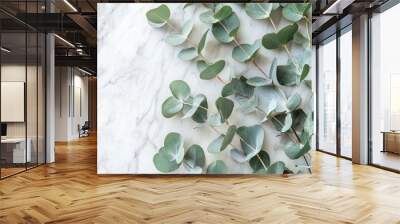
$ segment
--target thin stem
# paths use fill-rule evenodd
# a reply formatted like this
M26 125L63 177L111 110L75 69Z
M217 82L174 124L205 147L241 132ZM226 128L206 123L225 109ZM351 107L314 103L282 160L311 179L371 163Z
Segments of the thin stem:
M188 105L193 106L195 105L184 101L184 102L181 103ZM208 108L203 107L200 105L198 105L198 107L208 111ZM196 104L196 106L197 106L197 105Z

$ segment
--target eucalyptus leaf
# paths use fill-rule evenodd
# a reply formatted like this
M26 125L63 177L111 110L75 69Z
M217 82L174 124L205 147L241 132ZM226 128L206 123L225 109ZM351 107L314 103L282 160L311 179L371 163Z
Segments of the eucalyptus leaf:
M305 154L309 151L310 151L311 147L308 141L303 145L303 144L289 142L285 147L284 150L285 154L292 160L297 159L304 155Z
M307 77L309 73L310 67L308 64L305 64L303 67L302 73L301 74L300 81L302 81Z
M293 122L292 117L290 113L280 113L282 114L275 115L271 120L276 129L283 133L287 132L292 126Z
M179 168L179 165L171 154L170 154L163 148L161 148L158 153L154 155L153 160L153 162L156 168L160 171L166 173L171 172Z
M293 42L297 44L302 46L308 44L310 40L305 35L304 36L300 30L296 32L293 38Z
M300 80L300 78L296 71L295 67L292 65L279 65L281 66L277 66L277 80L280 85L288 86L292 86L297 85Z
M160 27L164 26L167 22L170 16L170 11L168 7L164 4L163 4L158 7L150 10L146 13L146 17L150 25L157 28Z
M283 162L279 161L274 163L269 167L268 168L268 169L266 173L267 174L278 174L280 175L284 173L285 169L285 164Z
M224 86L221 92L221 96L224 97L226 97L234 94L235 92L235 82L237 82L237 80L235 79L233 80Z
M201 146L194 144L188 148L188 150L185 154L183 164L186 170L187 170L191 173L195 173L198 174L202 173L203 168L205 164L205 160L206 160L204 152Z
M255 111L258 105L258 97L255 95L254 95L245 101L240 105L241 111L245 114L247 114Z
M190 96L191 92L189 85L185 82L181 80L175 80L170 83L169 87L173 96L178 99L183 101L187 99Z
M233 125L229 127L226 134L222 134L216 138L216 139L211 142L207 149L209 153L218 153L224 150L232 141L236 131L236 126Z
M206 69L209 65L205 60L198 60L196 63L197 68L199 72L201 72Z
M299 106L300 106L301 102L301 97L300 95L296 93L297 94L295 94L290 97L289 98L287 102L287 107L289 111L293 111L294 110Z
M277 34L279 38L281 45L286 44L292 40L293 40L294 36L298 29L298 26L295 22L294 24L288 25L281 29Z
M219 41L223 43L230 43L234 39L237 32L240 26L240 22L238 17L236 13L232 13L229 17L225 18L223 21L216 23L215 22L212 26L212 32L215 38Z
M267 49L276 49L281 47L281 45L282 45L278 34L274 33L270 33L265 35L264 35L262 39L262 45Z
M190 20L189 20L185 22L182 28L181 32L177 33L173 33L168 35L165 40L167 43L173 46L176 46L181 44L185 42L191 32L193 28L193 22Z
M216 160L208 166L207 171L208 174L226 174L228 172L228 168L224 162L225 161L220 160Z
M195 59L198 55L198 50L194 47L189 47L191 48L186 48L181 50L178 54L178 58L180 58L182 60L189 61Z
M212 24L217 23L223 20L232 14L232 8L229 6L226 5L222 7L214 14L215 13L211 10L209 10L200 14L200 20L205 23L208 24Z
M250 166L253 170L255 174L261 170L267 170L270 164L270 158L269 154L265 151L261 150L258 154L249 161Z
M164 101L162 105L162 115L167 118L170 118L174 116L181 111L182 111L183 107L183 103L177 99L175 97L171 96Z
M237 133L239 136L242 150L236 149L236 148L231 150L231 155L234 160L240 163L243 163L248 161L259 153L263 145L264 137L264 130L261 125L256 125L252 126L244 126L240 127L237 129Z
M243 97L250 98L254 93L254 89L256 89L252 86L247 84L247 80L249 80L243 76L242 75L239 79L235 79L235 84L234 86L235 94L240 96Z
M203 35L197 47L197 53L200 54L201 54L202 50L204 49L207 36L207 35L209 31L208 29Z
M258 40L256 40L252 45L248 44L240 44L240 45L235 47L232 52L232 58L239 62L246 62L252 59L255 55L259 49L261 45L261 42Z
M209 80L214 78L222 71L225 66L225 61L223 60L219 60L213 64L209 65L201 71L200 76L201 79L205 80ZM198 69L199 67L203 68L204 64L201 62L200 61L201 65L198 64Z
M291 111L292 115L293 122L292 127L295 129L299 129L301 130L304 126L307 116L307 114L301 109L297 109L292 112Z
M175 159L176 163L180 164L183 160L184 156L183 139L181 135L180 134L175 132L170 132L172 133L168 133L164 140L164 150L169 154Z
M197 94L189 104L187 102L184 104L188 105L188 107L189 109L185 112L183 117L181 118L184 119L190 117L192 117L199 109L200 105L206 98L203 94ZM200 108L201 109L205 110L204 109L204 108Z
M208 117L208 104L207 99L204 95L204 98L196 112L192 115L192 120L193 120L198 123L205 123L207 121Z
M219 113L221 117L221 122L225 122L230 116L233 110L234 105L233 101L227 98L223 97L219 97L216 101L216 106Z
M222 125L221 119L221 115L218 113L215 113L211 114L208 118L207 122L209 125L214 127Z
M272 84L272 80L271 79L267 79L262 77L251 77L253 78L249 78L246 83L251 86L257 87L261 86L265 86L270 85Z
M301 20L303 18L304 14L308 8L309 4L307 3L293 3L287 5L283 8L282 13L283 17L289 21L293 22L297 22Z
M247 15L254 19L264 19L269 18L270 15L272 10L273 4L269 3L246 3L245 8Z
M285 118L283 128L282 126L281 132L285 132L289 131L292 126L293 122L291 113L287 113Z
M272 80L276 79L277 73L277 58L274 58L271 64L269 74L269 78Z

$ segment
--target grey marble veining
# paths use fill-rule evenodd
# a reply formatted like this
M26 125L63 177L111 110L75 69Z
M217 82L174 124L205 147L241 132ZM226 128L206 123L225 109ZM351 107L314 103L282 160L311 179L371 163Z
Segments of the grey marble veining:
M194 143L201 145L205 151L208 164L217 159L224 160L233 173L250 173L251 169L245 164L239 164L230 159L229 148L217 155L209 154L206 149L208 145L217 135L208 128L193 129L197 125L190 119L183 120L178 118L166 119L161 114L161 104L170 95L169 84L172 80L180 79L185 80L191 87L193 93L202 93L206 95L212 111L216 111L214 103L219 95L223 85L215 80L204 81L200 79L194 62L182 61L176 57L179 50L190 45L186 43L177 47L170 46L164 40L167 33L172 31L166 27L159 29L152 28L147 22L145 14L150 8L156 7L160 4L141 3L119 4L106 3L98 5L98 174L148 174L159 173L153 165L153 156L163 144L163 140L166 134L172 131L179 132L184 136L186 148ZM250 64L237 63L230 57L233 45L229 44L220 45L209 32L204 55L214 61L221 59L227 60L228 64L221 75L227 80L229 76L229 70L233 69L237 74L262 75ZM196 4L183 10L183 4L167 4L171 10L172 23L179 28L184 21L191 18L195 20L195 26L190 36L189 43L197 43L208 26L199 21L198 17L200 13L206 10L202 5ZM240 4L235 4L233 8L241 20L238 38L241 43L252 43L263 36L266 32L270 32L272 28L266 21L255 21L246 15ZM265 148L270 154L272 161L283 160L289 168L296 170L295 161L290 161L282 150L282 142L284 138L279 137L280 133L271 128L266 128ZM283 52L261 49L256 59L268 73L270 64L274 57L278 58L279 62L286 63L287 55ZM236 113L230 120L240 125L251 124L257 121L257 116L237 116L241 113ZM174 173L185 173L182 167ZM281 21L280 26L285 25L285 21ZM311 93L302 93L309 97Z

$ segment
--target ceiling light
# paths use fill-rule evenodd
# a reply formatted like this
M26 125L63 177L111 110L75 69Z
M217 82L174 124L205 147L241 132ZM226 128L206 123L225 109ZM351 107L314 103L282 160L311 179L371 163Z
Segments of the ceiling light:
M7 53L10 53L12 51L4 47L1 47L1 49L0 47L1 51L3 51Z
M85 70L78 67L78 71L79 70L84 73L90 76L91 76L93 75L89 72Z
M65 39L60 36L56 34L53 35L63 42L73 48L75 48L75 45Z
M68 5L74 12L78 12L78 11L68 0L64 0L64 3Z

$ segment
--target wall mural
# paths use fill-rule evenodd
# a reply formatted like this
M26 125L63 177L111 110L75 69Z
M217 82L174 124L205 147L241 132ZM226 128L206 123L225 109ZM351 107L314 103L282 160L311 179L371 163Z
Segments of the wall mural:
M98 173L120 173L143 174L162 173L195 174L241 174L246 173L273 174L311 173L310 145L313 134L313 97L310 77L311 41L310 26L311 6L307 3L254 3L224 4L220 3L152 4L99 4L99 66L98 70L99 94ZM122 20L118 15L127 15Z

